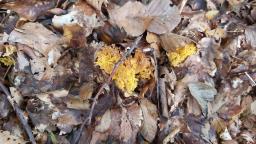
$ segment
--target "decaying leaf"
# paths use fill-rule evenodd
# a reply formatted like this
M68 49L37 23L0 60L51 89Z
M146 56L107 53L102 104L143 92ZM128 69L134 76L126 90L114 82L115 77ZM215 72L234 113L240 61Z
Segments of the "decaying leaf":
M1 130L0 135L0 141L5 144L18 144L16 143L24 144L28 142L23 139L24 138L18 137L16 136L11 134L9 131L5 131Z
M130 121L128 119L127 115L127 111L126 109L122 109L122 114L120 128L121 129L120 138L123 142L128 142L132 136L132 131L133 133Z
M1 94L0 95L0 110L1 108L0 113L0 118L5 118L7 115L8 117L8 115L11 110L11 106L8 101L7 97Z
M43 14L48 10L52 8L54 8L56 0L48 0L44 1L40 0L39 1L33 0L18 0L20 1L15 1L11 3L8 3L4 4L4 7L8 9L12 10L18 13L21 17L26 19L27 20L34 21L38 18L37 17Z
M29 46L31 48L37 52L39 52L39 57L40 55L40 54L46 57L48 57L48 61L47 59L49 65L56 64L57 61L61 55L60 52L61 39L55 34L51 31L44 27L42 24L29 22L29 23L24 24L20 29L21 29L21 31L15 30L10 33L8 41L15 43L15 42Z
M71 96L73 97L68 97L66 101L65 99L65 102L67 106L67 108L81 110L88 110L90 107L89 101L88 100L84 100L79 97Z
M85 35L85 36L89 36L94 28L95 28L99 27L103 25L103 22L98 18L96 14L92 9L87 3L85 0L79 0L77 3L77 4L70 8L67 14L58 16L56 14L53 18L52 21L53 25L57 28L63 28L64 25L68 26L73 25L78 25L82 28ZM89 0L91 3L96 4L100 1L91 1Z
M54 75L53 67L52 69L47 63L47 59L44 57L40 58L38 58L30 60L31 70L32 73L35 79L40 80L44 79L48 79L48 80L52 78Z
M100 132L104 132L108 130L110 126L112 120L111 115L111 111L109 110L107 110L102 117L100 123L96 126L95 131Z
M63 34L69 46L75 48L84 48L86 43L86 38L81 35L85 35L83 28L81 27L77 24L72 24L74 25L65 25L63 28L64 34Z
M217 10L209 10L211 11L207 11L205 15L208 20L211 20L216 17L219 13L219 11Z
M103 4L105 4L105 6L108 2L108 0L86 0L86 2L93 6L95 8L100 11Z
M58 90L51 91L44 93L36 94L36 98L37 97L42 101L49 105L49 107L54 107L54 106L51 101L51 97L59 98L61 97L65 97L67 96L69 91L68 91L64 89L62 89Z
M225 131L220 134L220 138L223 140L232 140L232 138L227 128L224 130Z
M256 115L256 102L255 100L252 104L251 102L251 113L255 115Z
M214 76L216 71L216 65L214 60L217 59L222 59L222 54L221 56L219 49L218 51L219 45L219 43L218 43L212 38L205 37L200 40L197 45L198 49L201 54L202 62L208 67L209 67L208 73L212 76Z
M209 102L210 102L214 100L214 96L217 94L217 90L215 88L203 83L199 82L195 83L189 83L188 86L191 94L197 101L201 107L202 108L202 112L205 114L207 114L208 101Z
M17 54L17 61L18 69L22 71L26 71L24 70L29 67L29 62L25 55L22 51L18 51Z
M80 87L79 95L82 100L86 100L90 99L94 90L95 84L94 82L89 82L84 84L83 84L81 88Z
M141 107L144 119L145 120L142 126L142 127L141 131L140 131L142 135L148 142L152 142L153 141L157 131L157 122L156 120L158 116L157 111L157 109L155 105L150 102L150 101L146 99L142 99L141 103Z
M164 34L160 36L161 43L162 47L166 50L164 51L173 51L178 48L184 47L185 45L193 42L192 40L186 37L172 33L166 33L168 34Z
M246 40L255 50L256 47L256 38L255 40L256 34L256 25L251 25L253 26L248 26L245 30L245 34Z
M159 34L161 34L172 31L178 24L179 23L181 18L180 17L179 13L178 8L174 6L170 7L169 5L171 1L165 0L160 1L156 0L152 0L150 4L146 6L139 2L128 2L124 5L122 7L118 7L114 9L109 11L112 23L117 24L120 28L124 28L127 33L132 36L137 36L141 34L146 30Z
M61 131L60 130L60 135L68 133L72 131L73 126L75 126L82 123L82 116L80 111L70 110L66 109L68 110L62 111L63 112L58 111L52 114L52 119L58 120L57 121L57 126Z
M14 87L10 87L9 90L10 88L10 92L13 98L18 105L22 105L21 104L23 100L23 98L20 92Z

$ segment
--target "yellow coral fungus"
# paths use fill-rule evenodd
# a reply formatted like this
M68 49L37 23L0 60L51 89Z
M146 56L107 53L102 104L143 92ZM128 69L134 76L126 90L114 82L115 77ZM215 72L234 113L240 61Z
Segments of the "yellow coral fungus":
M1 56L0 57L0 63L2 63L7 66L10 66L15 64L15 61L13 57L11 56L15 53L13 52L16 52L16 47L12 45L4 45L3 48L5 49L5 53Z
M2 63L7 66L10 66L15 64L15 60L11 57L10 56L6 56L4 57L0 57L0 63Z
M113 69L115 64L121 57L121 55L118 49L114 46L109 46L105 47L96 53L96 55L97 59L96 64L100 66L100 68L104 70L106 73L110 74L112 70Z
M168 52L168 57L171 64L176 67L181 63L189 56L195 54L197 50L196 46L192 43L185 45L185 47L175 49L177 50L175 51Z
M113 81L114 80L117 87L122 90L128 93L132 93L137 86L138 84L139 78L145 79L149 79L152 74L153 69L152 68L150 61L142 51L137 50L134 57L130 56L127 60L125 60L123 64L122 64L118 67L116 72L113 77ZM97 58L95 63L100 66L100 68L104 70L106 73L110 74L115 64L121 57L121 55L118 49L113 46L107 46L101 50L96 53Z
M124 63L119 66L114 76L113 75L113 80L114 80L118 88L125 91L129 93L132 93L137 86L138 79L136 77L135 66L132 59L128 59L130 60L126 60Z

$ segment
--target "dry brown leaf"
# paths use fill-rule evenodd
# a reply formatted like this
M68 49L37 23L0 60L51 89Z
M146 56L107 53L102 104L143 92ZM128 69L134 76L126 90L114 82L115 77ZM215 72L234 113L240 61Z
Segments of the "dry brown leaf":
M12 31L9 36L9 41L15 43L15 42L26 45L33 49L35 52L39 52L39 53L46 57L48 57L48 61L47 59L49 65L54 64L56 64L57 60L59 59L61 55L60 53L61 49L60 48L60 44L62 44L60 37L59 37L51 31L44 27L42 24L29 22L29 23L24 24L20 29L21 29L21 31L17 30Z
M191 43L192 43L192 40L186 37L172 33L168 33L168 34L161 35L160 37L161 43L163 47L167 52L171 50L173 51L177 48L184 47L186 44Z
M58 111L52 114L52 119L57 119L57 126L60 130L60 135L68 133L72 131L73 126L74 126L78 125L82 123L82 112L70 110L63 110L65 111L61 112Z
M210 38L204 37L206 38L202 38L198 43L197 46L201 54L202 60L205 64L205 65L209 67L209 69L208 73L212 76L214 76L216 72L217 68L214 60L217 59L222 59L222 55L219 50L219 43L215 43L217 42L212 38Z
M123 6L110 11L109 12L112 23L116 24L117 25L121 28L125 28L124 29L128 34L129 35L133 36L137 36L143 33L146 29L146 23L144 19L143 19L145 11L146 11L145 7L142 3L138 2L133 2L129 1Z
M20 106L21 102L22 104L23 98L20 92L14 87L10 87L9 90L10 88L10 92L12 96L16 103Z
M179 23L181 18L180 17L179 13L178 8L174 6L172 7L169 6L170 2L169 0L164 0L160 1L156 0L152 0L150 4L146 6L139 2L132 2L130 1L121 7L118 7L114 9L109 11L110 17L111 22L118 25L120 28L124 28L124 30L129 34L127 35L136 36L141 35L146 29L151 32L158 33L156 34L161 34L172 31Z
M127 116L127 110L124 108L122 108L122 114L121 119L120 130L121 128L120 137L121 141L125 142L125 143L129 142L130 138L131 139L133 131L132 128L131 124Z
M154 48L155 54L156 52L156 57L159 58L160 56L160 49L159 51L160 47L160 39L156 34L149 32L147 32L146 40L150 45L151 48Z
M54 107L54 106L51 101L51 97L57 98L66 97L68 94L70 92L64 89L61 89L59 90L50 91L45 93L36 94L36 97L40 98L39 99L47 104L49 104L49 107Z
M86 0L87 4L88 3L96 9L100 11L101 11L101 8L103 4L107 5L108 4L108 0Z
M1 130L0 133L0 139L1 143L8 144L19 144L17 143L21 144L25 144L28 142L23 139L24 138L18 137L16 136L11 134L9 131L5 131Z
M90 6L84 1L80 0L78 3L71 8L69 9L69 13L62 15L59 16L55 15L52 20L53 25L57 28L63 28L64 25L78 25L83 28L83 31L85 36L89 36L91 33L93 29L98 27L103 26L104 23L98 18L96 14Z
M107 110L102 117L99 124L95 127L95 131L103 133L107 131L110 127L110 125L112 120L111 115L111 111L109 110Z
M255 115L256 115L256 101L252 102L254 103L251 103L250 109L251 107L251 113Z
M245 35L247 43L249 43L255 50L256 46L256 38L255 40L256 34L256 25L251 25L253 26L248 26L245 30Z
M11 106L9 102L8 101L7 97L2 94L0 94L0 118L5 118L7 115L8 117L8 115L11 110Z
M54 8L56 0L43 0L45 1L39 0L40 1L34 0L18 0L20 1L15 1L11 3L7 3L2 6L13 11L17 12L21 17L26 19L27 20L34 21L38 18L37 17L43 14L49 10L49 9Z
M211 29L209 25L208 20L206 18L204 13L201 13L197 14L193 15L193 16L190 20L190 22L184 30L182 30L182 34L188 35L193 33L193 31L206 32L204 31L209 30Z
M196 100L197 99L195 99L191 97L189 97L187 103L187 109L189 114L195 114L193 115L197 116L201 115L201 110L200 106Z
M198 77L195 75L194 75L189 74L185 75L183 79L177 82L176 87L174 91L173 95L171 95L171 99L172 103L170 110L170 112L173 112L179 105L183 100L184 102L185 97L187 94L187 88L188 88L187 86L189 82L193 82L197 81Z
M249 65L256 65L256 51L254 50L245 50L241 52L240 52L238 56L240 58L249 63Z
M148 142L152 142L154 139L156 135L157 129L157 116L158 118L157 110L156 106L153 104L148 100L144 98L144 99L141 100L141 106L140 104L142 111L144 120L141 131L140 131L142 135Z
M158 34L163 34L169 32L171 32L179 23L181 19L180 12L179 14L179 10L175 5L171 7L170 8L170 4L171 4L169 0L160 0L162 1L156 0L152 0L147 7L146 14L148 16L153 18L148 27L147 28L148 31Z
M132 127L133 131L135 132L141 128L143 119L143 116L141 108L138 104L134 104L128 107L127 108L127 115Z
M40 58L38 58L30 60L31 71L35 79L40 80L50 80L54 75L54 69L50 67L47 63L47 59L44 57Z
M65 99L65 102L67 106L67 108L75 109L80 110L88 110L90 108L90 104L88 100L84 100L79 97L71 96L73 97L68 97L66 101Z
M121 110L119 109L111 109L111 120L112 118L109 130L109 134L114 137L119 138L119 136L121 132L120 124L121 122Z
M22 51L18 51L17 54L17 63L16 63L18 66L17 65L18 69L18 70L23 71L24 71L26 70L24 69L29 67L29 62L25 55Z
M65 25L63 28L64 33L63 36L64 36L66 40L68 45L73 48L84 48L86 44L86 37L84 37L85 34L83 28L81 27L77 24L72 24L74 25Z
M91 82L85 83L81 86L79 93L79 95L82 100L86 100L90 99L94 90L95 84L92 80Z

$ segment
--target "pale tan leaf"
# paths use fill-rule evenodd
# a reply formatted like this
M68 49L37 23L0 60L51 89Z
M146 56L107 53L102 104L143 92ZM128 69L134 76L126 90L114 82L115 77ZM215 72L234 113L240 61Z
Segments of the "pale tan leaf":
M135 1L137 2L132 2L130 1L121 7L118 7L112 10L109 10L110 17L110 21L115 24L117 24L120 28L124 28L124 29L128 34L129 35L134 36L138 36L142 34L145 30L156 33L157 34L161 34L172 31L179 23L181 19L180 15L179 14L178 8L175 6L170 7L170 1L168 0L152 0L149 5L143 5L142 3Z
M143 114L144 120L143 125L141 131L142 136L148 141L151 142L154 140L157 130L157 116L158 118L157 110L156 106L150 102L150 101L146 99L142 99L141 102L141 107Z
M95 8L100 11L101 11L101 8L103 4L107 4L108 2L108 0L86 0L86 2L87 2Z
M102 117L99 124L95 127L95 131L99 132L103 132L102 133L107 131L110 127L111 121L112 121L111 116L111 111L109 110L107 110Z
M18 144L18 143L22 144L26 144L28 142L23 139L24 138L18 137L16 136L11 134L9 131L5 131L1 130L0 133L0 139L1 143L6 144Z

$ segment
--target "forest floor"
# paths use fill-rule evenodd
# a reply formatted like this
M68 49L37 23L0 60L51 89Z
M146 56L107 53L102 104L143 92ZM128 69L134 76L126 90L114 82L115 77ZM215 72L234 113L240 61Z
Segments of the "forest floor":
M256 143L256 11L256 2L252 0L0 0L0 8L0 142L6 144L38 143L43 144L99 144L104 143L145 144L149 143L178 144L252 144Z

